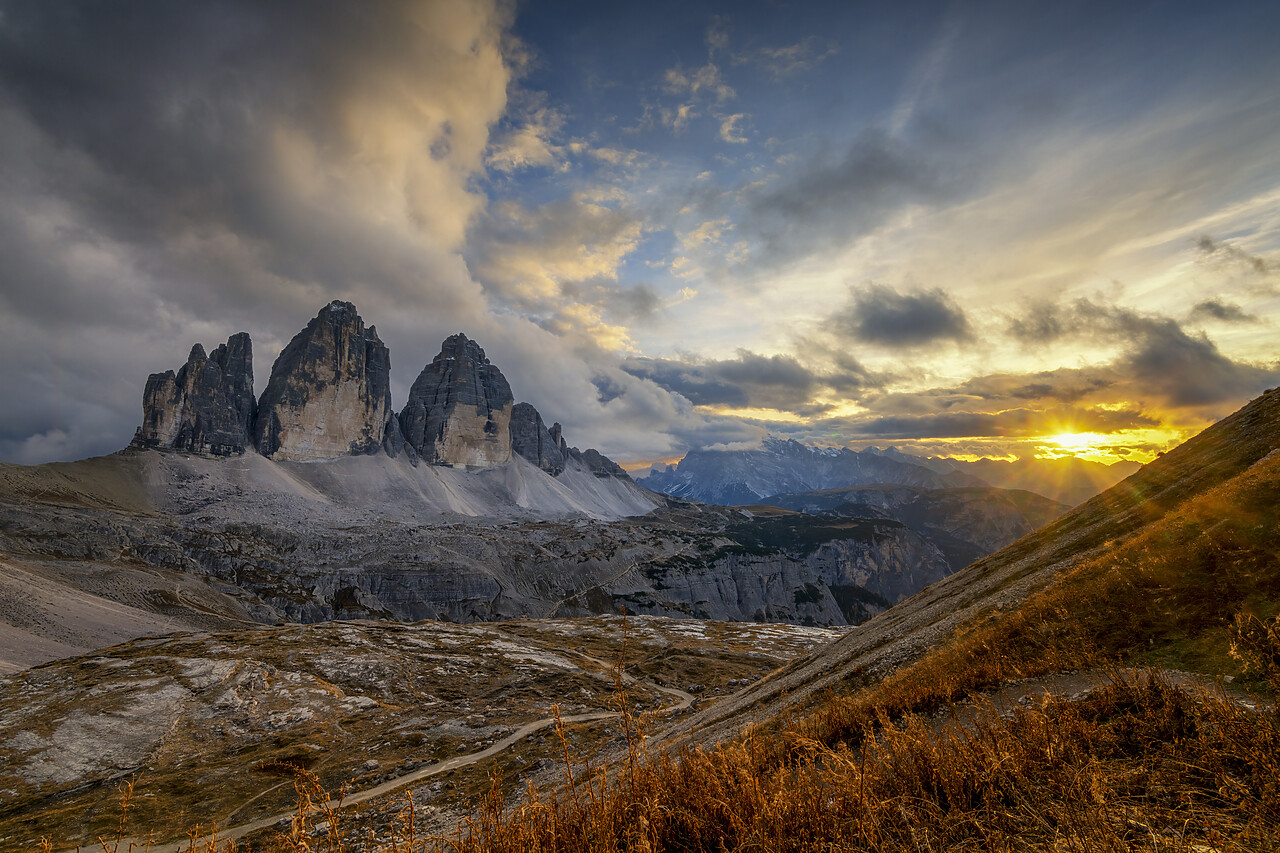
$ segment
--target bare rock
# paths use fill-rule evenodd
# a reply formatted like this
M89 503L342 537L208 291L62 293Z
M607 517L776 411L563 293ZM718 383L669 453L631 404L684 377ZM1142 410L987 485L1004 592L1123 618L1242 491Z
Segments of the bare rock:
M411 388L408 399L399 417L405 442L428 462L471 467L490 467L509 463L512 457L510 427L514 398L508 383L496 366L492 365L478 344L459 332L445 340L440 353L423 370Z
M418 464L419 458L417 453L411 445L406 444L400 427L398 415L393 413L386 424L383 441L383 448L389 457L396 458L403 452L414 466Z
M626 480L631 480L627 472L610 459L591 447L582 452L576 447L566 447L562 436L560 440L565 459L571 459L585 466L595 477L602 478L614 477ZM556 424L557 429L560 424Z
M564 470L564 454L561 449L558 425L555 439L545 425L536 409L530 404L522 402L516 404L512 411L510 426L512 450L553 476L557 475Z
M299 461L376 453L381 449L391 410L389 383L390 361L388 347L379 339L374 326L366 327L353 304L334 300L288 343L273 366L270 380L259 401L254 435L259 452L278 460Z
M150 375L144 389L143 422L133 441L134 446L167 449L222 456L242 453L251 443L251 428L256 407L253 391L252 352L249 334L240 331L208 356L201 344L194 345L186 363L176 373L172 370Z

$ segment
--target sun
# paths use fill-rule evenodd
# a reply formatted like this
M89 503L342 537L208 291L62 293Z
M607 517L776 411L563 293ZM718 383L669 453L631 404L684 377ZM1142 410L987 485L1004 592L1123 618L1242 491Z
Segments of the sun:
M1067 454L1077 455L1097 452L1101 446L1108 444L1111 440L1107 436L1096 433L1082 432L1084 433L1065 433L1047 438L1047 442L1055 445Z

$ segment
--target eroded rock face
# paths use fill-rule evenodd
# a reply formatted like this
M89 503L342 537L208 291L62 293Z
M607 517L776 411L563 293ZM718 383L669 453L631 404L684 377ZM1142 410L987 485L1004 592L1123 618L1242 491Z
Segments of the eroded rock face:
M514 399L510 386L497 367L491 364L478 344L459 332L445 340L440 353L423 370L411 388L408 399L399 417L405 443L428 462L473 467L490 467L509 463L512 457L510 428Z
M535 408L531 404L520 402L513 407L510 425L511 443L513 452L518 454L553 476L563 472L565 459L558 440L554 439Z
M242 331L234 335L208 355L199 343L193 347L186 363L176 373L172 370L150 376L144 389L143 422L134 439L134 446L177 450L223 456L242 453L251 443L252 426L256 404L253 392L252 354L250 336Z
M623 479L629 479L629 475L618 465L610 459L591 447L582 452L575 448L568 448L567 455L583 463L591 472L595 476L600 478L615 477Z
M288 343L273 366L270 380L259 401L254 433L258 450L265 456L287 461L302 461L378 452L382 447L386 426L391 414L389 382L390 354L372 326L365 327L353 304L334 300Z

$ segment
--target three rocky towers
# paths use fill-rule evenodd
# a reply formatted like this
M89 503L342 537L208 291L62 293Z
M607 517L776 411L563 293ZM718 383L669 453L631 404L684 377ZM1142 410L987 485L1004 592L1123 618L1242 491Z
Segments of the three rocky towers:
M415 380L399 414L391 409L389 349L349 302L335 301L324 307L277 357L262 397L254 399L250 335L240 331L209 354L197 343L183 368L150 375L143 396L143 421L132 443L135 447L177 450L215 456L239 455L251 447L264 456L283 461L308 461L383 452L395 459L405 453L410 461L473 468L508 464L515 453L554 476L564 471L568 460L576 460L597 476L626 476L621 468L594 450L580 451L567 445L556 422L549 430L532 404L516 403L508 382L478 344L460 333L445 339L440 352Z

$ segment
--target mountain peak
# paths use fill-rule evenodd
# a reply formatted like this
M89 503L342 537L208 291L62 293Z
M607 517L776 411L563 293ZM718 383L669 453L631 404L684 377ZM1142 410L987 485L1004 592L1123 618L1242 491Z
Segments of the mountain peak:
M440 353L422 371L411 388L408 399L398 418L405 442L428 462L475 467L488 467L510 462L512 449L510 426L514 398L509 384L498 368L490 363L482 348L464 334L458 333L444 339Z
M366 328L353 303L335 300L323 308L276 358L267 387L260 398L254 432L259 453L284 460L301 461L375 452L381 447L391 410L389 383L390 364L389 351L371 326Z

